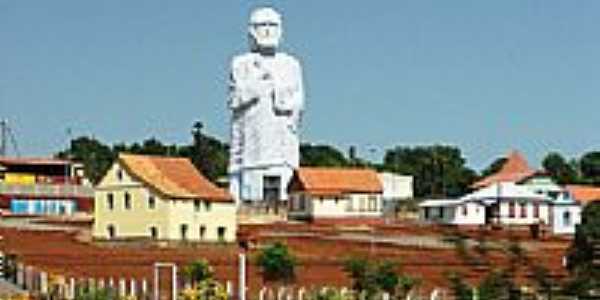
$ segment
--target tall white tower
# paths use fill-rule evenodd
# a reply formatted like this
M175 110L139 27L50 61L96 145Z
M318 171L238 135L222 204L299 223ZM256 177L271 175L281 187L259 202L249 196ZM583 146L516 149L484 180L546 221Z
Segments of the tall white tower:
M232 114L231 123L231 141L229 170L230 178L230 191L237 201L265 201L287 200L286 188L295 168L299 167L299 128L304 105L304 96L301 66L297 59L290 55L277 51L282 33L282 22L280 14L271 8L258 8L251 13L248 31L250 46L250 52L234 57L231 64L229 100L228 104Z

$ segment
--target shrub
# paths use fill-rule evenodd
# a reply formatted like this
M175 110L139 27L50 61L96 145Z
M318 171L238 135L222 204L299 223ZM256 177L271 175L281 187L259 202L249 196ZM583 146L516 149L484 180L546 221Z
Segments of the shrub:
M286 282L293 280L295 277L295 273L296 259L289 250L287 246L279 242L278 242L262 250L258 255L257 262L261 267L264 281L275 281L282 280Z

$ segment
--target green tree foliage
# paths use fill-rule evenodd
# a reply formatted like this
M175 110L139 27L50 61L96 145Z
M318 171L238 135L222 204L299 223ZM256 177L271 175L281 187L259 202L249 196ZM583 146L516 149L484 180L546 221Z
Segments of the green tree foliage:
M440 145L433 146L403 147L399 147L386 151L384 158L383 169L389 171L401 174L405 174L414 176L414 191L416 197L440 197L457 196L465 193L476 177L476 173L465 165L466 161L462 156L461 151L457 147Z
M473 300L473 294L472 287L467 284L464 280L462 274L453 272L448 275L449 287L451 291L452 291L454 295L456 300Z
M263 279L267 281L277 281L281 280L285 282L289 282L295 279L295 273L296 259L285 244L277 242L262 250L258 255L257 260L258 265L261 267Z
M577 172L572 166L562 155L556 152L551 152L544 158L542 164L544 168L550 175L554 181L560 184L564 184L573 183L577 181Z
M502 270L496 270L487 274L486 276L480 283L477 290L479 295L479 299L483 300L504 299L513 299L511 295L512 295L514 290L516 290L514 283L511 279L509 274Z
M212 268L206 260L202 259L193 262L183 268L183 273L185 278L189 280L192 284L196 284L208 279L212 279L214 275Z
M490 165L483 170L481 172L480 177L486 177L493 174L497 173L503 166L506 163L507 159L506 157L501 157L496 159L490 164Z
M340 167L349 166L350 162L346 158L342 152L335 148L331 146L327 145L322 145L302 144L300 147L300 164L303 166L315 166L336 167Z
M352 287L354 291L364 295L369 299L379 292L386 292L392 295L398 294L401 296L406 294L417 284L417 280L404 274L399 274L397 270L398 266L396 263L388 261L371 261L365 258L358 258L354 257L346 260L344 263L344 272L348 274L352 281Z
M596 290L600 291L600 266L597 261L600 256L600 204L590 204L585 207L582 214L582 223L576 229L575 239L573 241L570 248L568 258L568 267L573 276L573 280L567 289L573 291L577 294L584 295L591 290Z
M78 289L75 294L75 300L108 300L119 299L118 293L115 289L107 288L87 288L85 289Z
M103 144L99 141L92 137L82 136L71 141L70 148L60 152L56 155L57 157L81 162L84 164L85 172L88 177L92 182L97 183L107 171L115 157L115 155L109 146Z
M153 137L146 139L141 143L135 142L131 144L119 143L109 146L92 137L82 136L71 141L70 148L59 152L56 156L62 158L66 158L81 162L85 165L86 176L94 183L98 183L116 158L121 152L135 154L186 157L209 179L214 181L218 178L227 174L227 167L229 156L229 150L228 145L214 137L206 135L201 132L193 131L193 143L189 145L167 145Z
M600 151L594 151L585 154L581 157L580 162L580 166L582 175L588 183L595 184L600 184Z

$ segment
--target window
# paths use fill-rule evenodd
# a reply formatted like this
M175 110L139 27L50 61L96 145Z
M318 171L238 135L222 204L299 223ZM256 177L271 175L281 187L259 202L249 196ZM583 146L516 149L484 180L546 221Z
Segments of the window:
M151 226L150 229L150 235L153 240L157 240L158 238L158 228L155 226Z
M156 204L156 201L154 196L152 195L151 194L148 198L148 208L150 209L154 209Z
M117 169L116 174L117 179L120 181L124 180L123 179L123 171L121 169Z
M127 192L125 192L124 197L124 206L126 210L130 210L131 208L131 197L129 193Z
M195 212L199 212L201 207L201 201L199 200L194 200L194 208Z
M109 210L113 210L114 208L114 195L112 193L108 193L107 196L107 207Z
M114 225L111 224L107 226L107 231L109 240L110 239L114 239L116 236L116 230Z
M204 201L205 211L208 212L211 210L211 203L207 201Z
M204 240L206 232L206 226L202 225L199 228L199 234L200 240Z
M224 242L225 240L225 238L226 228L221 226L217 228L218 241L220 242Z
M359 211L364 211L366 210L367 202L366 204L367 200L366 197L360 197L359 202L360 200L359 205Z
M304 211L306 206L307 197L305 195L301 195L299 199L298 198L299 202L299 209L300 211Z
M377 211L378 207L377 202L377 197L372 195L368 198L369 203L368 204L369 211Z
M180 226L181 240L187 240L188 226L187 224L181 224Z
M462 212L463 216L467 216L468 214L468 209L467 204L465 204L461 206L462 210Z
M515 202L512 201L508 203L509 205L509 218L514 218L515 216Z
M569 211L565 211L563 214L563 225L566 226L570 226L571 224L571 215Z
M540 209L539 204L538 202L534 202L533 205L533 217L537 219L538 217L539 219L539 215Z
M272 202L277 201L281 199L281 192L280 194L281 186L281 176L263 176L263 196L264 200Z
M520 217L523 218L527 218L527 203L523 202L524 203L520 203Z

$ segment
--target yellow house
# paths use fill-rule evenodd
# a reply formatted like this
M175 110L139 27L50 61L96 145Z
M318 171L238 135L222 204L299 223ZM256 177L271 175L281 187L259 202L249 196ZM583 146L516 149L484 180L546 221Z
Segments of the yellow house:
M95 217L93 235L96 239L126 239L147 238L159 240L217 241L232 242L236 237L236 207L230 195L213 184L199 173L188 159L167 157L121 154L95 189Z

